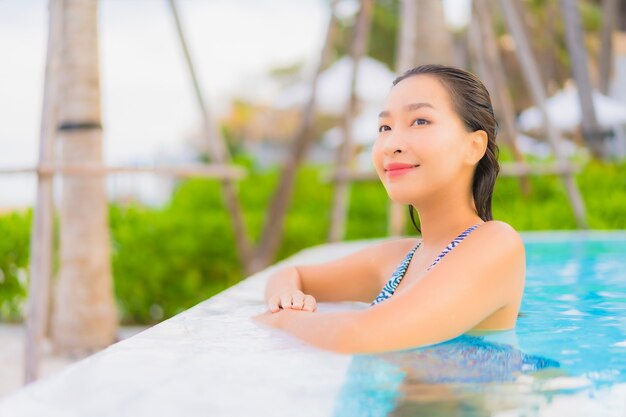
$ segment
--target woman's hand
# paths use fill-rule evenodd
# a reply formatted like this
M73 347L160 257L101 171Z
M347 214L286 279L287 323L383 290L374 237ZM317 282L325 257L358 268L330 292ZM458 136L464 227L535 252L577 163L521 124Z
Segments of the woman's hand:
M297 311L294 309L280 309L275 313L270 311L266 311L258 315L251 317L254 322L259 325L267 326L275 328L280 328L282 323L286 320L289 320L288 316L292 315L297 316L304 313L306 310Z
M278 328L279 327L278 322L279 318L280 318L279 314L275 314L269 311L266 311L256 316L252 316L252 319L256 324L261 325Z
M268 308L271 313L275 313L281 309L288 309L308 311L312 312L316 311L317 307L315 298L312 295L308 295L299 290L295 290L272 296L268 301Z

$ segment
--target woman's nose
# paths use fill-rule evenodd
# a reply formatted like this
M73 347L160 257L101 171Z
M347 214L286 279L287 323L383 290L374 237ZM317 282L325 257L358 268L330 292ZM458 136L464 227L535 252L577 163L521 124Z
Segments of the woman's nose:
M383 150L386 155L391 155L397 153L402 153L405 149L405 144L403 139L397 134L392 134L387 136L386 140L384 141Z

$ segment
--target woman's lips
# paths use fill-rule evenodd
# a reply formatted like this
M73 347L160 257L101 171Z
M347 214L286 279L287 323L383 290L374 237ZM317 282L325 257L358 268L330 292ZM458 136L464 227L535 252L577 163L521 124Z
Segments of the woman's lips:
M391 178L403 175L420 166L418 165L416 166L409 166L401 168L392 169L386 170L386 174L388 178Z

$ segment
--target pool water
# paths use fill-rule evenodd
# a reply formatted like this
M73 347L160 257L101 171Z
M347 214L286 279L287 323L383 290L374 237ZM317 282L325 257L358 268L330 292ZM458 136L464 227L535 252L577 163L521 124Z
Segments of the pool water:
M371 355L354 355L350 364L344 384L337 398L334 416L530 416L626 416L626 233L561 232L557 233L522 233L526 249L527 270L526 285L516 329L496 336L464 335L446 342L421 348Z

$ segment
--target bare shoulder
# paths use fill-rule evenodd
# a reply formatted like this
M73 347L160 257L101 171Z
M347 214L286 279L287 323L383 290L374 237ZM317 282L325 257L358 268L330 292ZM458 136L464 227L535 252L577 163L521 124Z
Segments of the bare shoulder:
M503 330L514 328L523 293L524 281L524 248L519 233L507 223L500 221L489 221L482 224L440 261L436 267L421 275L414 271L413 280L404 282L404 289L395 293L389 300L375 305L363 312L354 326L342 342L341 349L355 353L402 349L433 344L454 338L470 330Z
M524 245L520 234L508 223L498 220L492 220L486 222L475 231L476 239L482 241L478 243L489 244L490 242L493 248L493 243L498 243L498 246L501 246L503 250L512 254L524 255Z
M486 222L474 231L474 243L466 248L468 252L466 260L472 259L475 265L480 257L486 262L484 275L493 277L494 286L505 283L511 297L511 304L515 309L519 309L525 278L526 261L525 248L521 235L512 226L505 222L497 220L492 220Z

